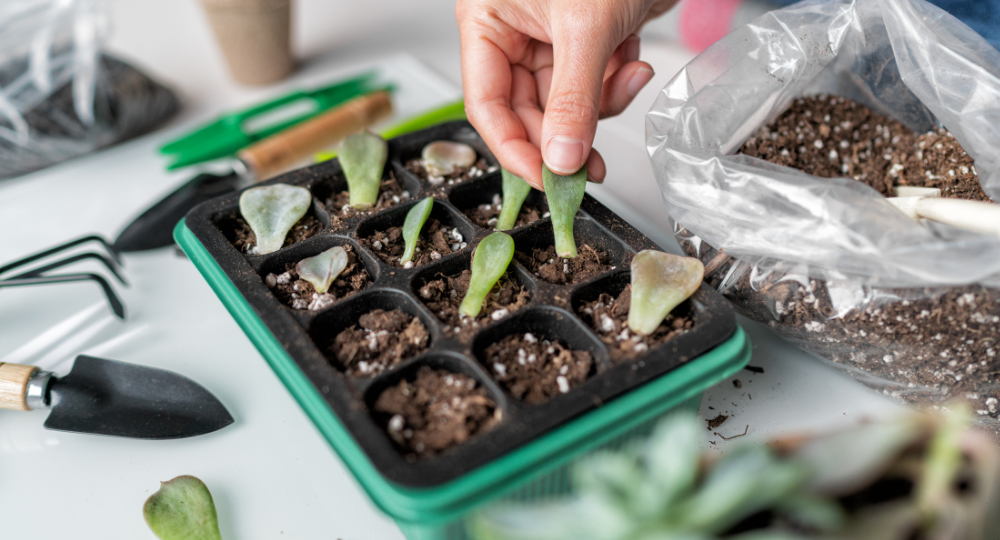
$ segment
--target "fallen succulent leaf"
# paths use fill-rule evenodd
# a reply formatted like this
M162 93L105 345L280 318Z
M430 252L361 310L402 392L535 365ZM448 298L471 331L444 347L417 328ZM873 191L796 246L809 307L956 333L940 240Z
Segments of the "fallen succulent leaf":
M180 476L166 482L162 482L159 490L147 499L143 511L146 522L155 535L162 540L221 540L216 510L210 492L203 482L194 476Z
M296 264L296 271L300 278L312 284L317 293L322 294L327 292L335 279L341 274L348 264L348 256L346 250L341 246L336 246L313 257L303 259Z
M256 236L257 244L255 249L257 254L268 254L280 249L288 232L307 212L312 202L312 195L306 188L284 184L267 185L248 189L240 196L239 207L241 214Z
M424 168L431 176L443 176L452 174L462 169L471 167L476 161L476 152L472 147L466 144L452 141L434 141L424 147L421 155Z
M631 264L631 280L632 288L628 322L629 328L638 335L650 335L673 309L697 291L701 284L704 274L703 264L698 259L674 255L659 251L645 250L636 255Z

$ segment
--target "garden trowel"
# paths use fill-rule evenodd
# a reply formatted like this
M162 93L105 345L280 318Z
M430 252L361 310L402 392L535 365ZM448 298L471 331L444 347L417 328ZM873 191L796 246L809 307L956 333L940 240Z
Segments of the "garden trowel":
M892 205L912 219L927 219L972 231L1000 237L1000 205L988 202L940 197L941 189L920 187L899 186L894 188L895 197L886 198Z
M175 439L210 433L231 424L234 420L223 405L208 391L190 379L166 370L81 355L77 357L69 374L59 377L33 366L0 362L0 408L25 411L43 409L51 410L43 427L53 430L146 439Z

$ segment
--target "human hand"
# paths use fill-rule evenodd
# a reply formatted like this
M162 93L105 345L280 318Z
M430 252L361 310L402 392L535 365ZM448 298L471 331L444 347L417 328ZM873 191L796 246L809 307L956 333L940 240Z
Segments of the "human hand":
M598 119L619 114L654 75L651 65L639 60L639 38L635 33L642 23L667 11L678 0L457 0L456 12L461 38L462 75L467 115L504 168L542 190L542 162L558 174L571 174L586 164L590 181L602 182L607 171L599 153L592 149Z

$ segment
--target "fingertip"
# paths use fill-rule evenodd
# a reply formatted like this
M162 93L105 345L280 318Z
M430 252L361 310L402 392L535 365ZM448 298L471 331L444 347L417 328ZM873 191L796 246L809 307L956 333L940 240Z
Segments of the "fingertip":
M583 165L586 152L586 146L582 140L572 137L558 135L549 139L544 152L544 160L549 169L561 175L567 175L575 173Z
M586 163L588 176L588 181L599 184L603 183L606 177L606 165L601 155L596 149L592 149Z

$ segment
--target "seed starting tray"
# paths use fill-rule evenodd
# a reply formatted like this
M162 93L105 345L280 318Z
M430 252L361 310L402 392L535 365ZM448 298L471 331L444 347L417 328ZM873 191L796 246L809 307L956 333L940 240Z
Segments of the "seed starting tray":
M617 296L628 283L630 259L641 249L657 249L652 242L590 196L585 197L574 226L578 246L586 244L606 250L614 270L580 284L560 286L543 281L514 260L508 273L531 292L530 304L482 328L469 344L443 333L444 325L423 303L415 290L432 275L453 275L469 265L475 245L492 231L474 225L461 211L487 203L502 190L499 170L452 185L432 185L404 168L431 141L449 139L468 143L493 165L497 162L468 122L452 122L389 141L389 154L384 179L392 172L412 197L380 213L342 218L340 230L330 231L330 218L322 202L331 194L346 189L346 182L336 159L291 172L267 182L300 185L313 191L314 201L310 213L326 227L321 233L265 256L240 253L230 239L238 208L239 192L209 201L192 210L176 229L178 241L313 419L326 411L303 395L317 393L342 426L340 433L326 436L346 461L356 460L358 447L384 479L406 491L445 485L609 403L683 365L699 363L700 356L725 342L739 341L729 356L702 370L716 378L698 388L696 393L745 364L745 341L725 300L705 284L682 308L694 316L694 326L685 333L624 362L613 363L604 344L576 312L577 307L604 292ZM502 420L491 429L431 458L408 461L385 432L385 422L370 411L380 392L404 378L411 379L423 365L466 374L483 386L502 412ZM573 349L590 351L596 368L589 379L568 391L536 406L520 402L495 381L482 350L510 334L530 332L540 339L560 340ZM375 309L398 309L421 320L431 336L428 350L372 378L346 376L341 366L322 352L327 341L357 322L360 316ZM338 245L351 245L372 280L363 290L320 311L294 310L278 300L264 282L266 274L283 272L286 265ZM375 231L402 224L407 211L426 195L436 197L432 217L461 232L468 246L429 264L409 269L390 267L358 242ZM549 218L510 230L517 250L531 254L531 248L551 246L553 234ZM284 354L271 343L279 345L306 379L295 379L273 360ZM526 204L539 201L543 194L534 191Z

